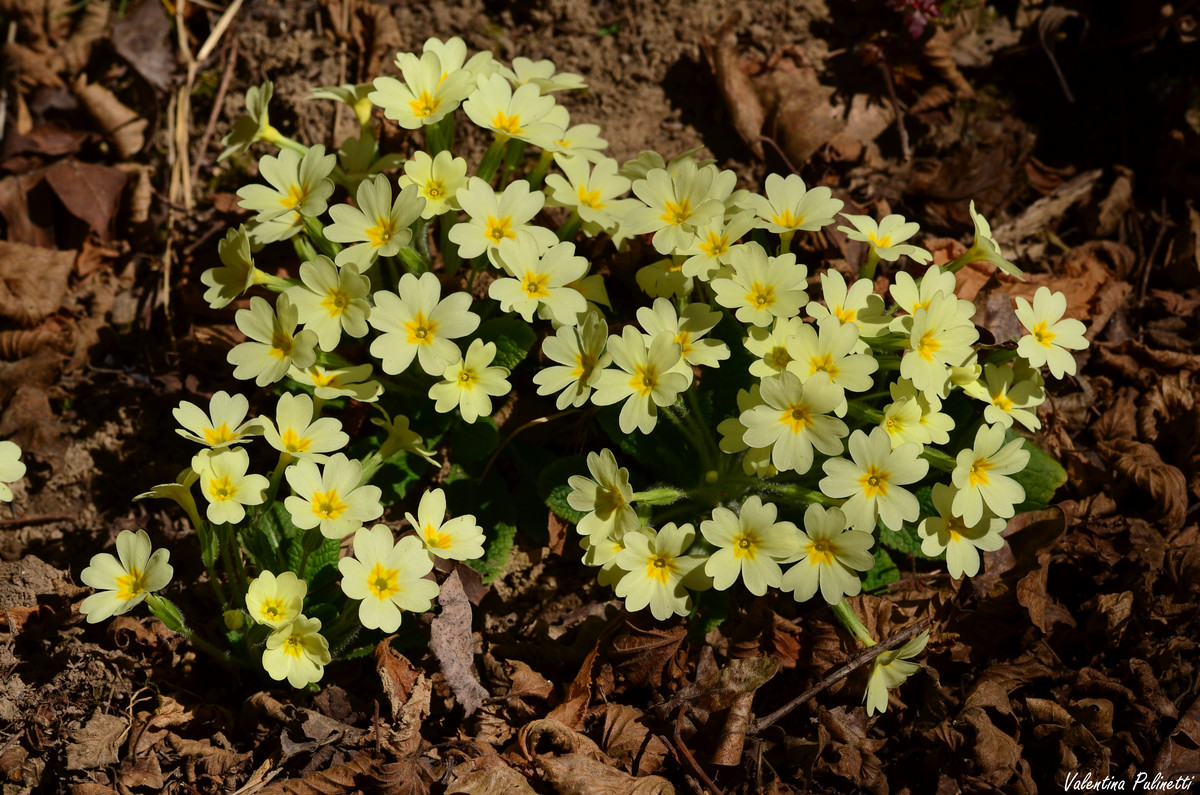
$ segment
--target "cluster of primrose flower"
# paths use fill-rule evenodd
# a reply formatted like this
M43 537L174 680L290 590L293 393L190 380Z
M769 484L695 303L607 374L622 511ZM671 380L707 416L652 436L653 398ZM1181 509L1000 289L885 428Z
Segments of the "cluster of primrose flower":
M983 259L1014 275L973 205L975 241L964 256L915 278L897 267L887 300L873 290L878 262L928 264L932 254L910 243L917 223L844 214L842 231L870 248L859 278L850 284L834 269L819 274L819 295L809 294L809 269L791 251L794 236L833 225L843 206L828 187L807 188L799 176L768 176L764 196L736 189L737 175L685 153L669 161L650 151L622 164L609 157L596 125L574 124L554 93L585 87L579 76L519 57L508 67L485 52L469 57L463 41L428 39L421 54L401 53L395 61L403 77L317 90L314 96L345 102L355 110L360 132L334 153L284 137L269 121L270 82L248 92L247 113L224 140L227 158L261 141L280 148L258 162L264 181L238 190L253 219L229 232L218 248L222 265L202 274L211 307L222 308L256 285L279 295L273 304L258 294L235 317L247 339L228 354L236 377L264 386L287 380L305 393L280 397L276 417L246 421L246 399L217 394L208 414L186 403L179 409L182 433L207 446L180 481L151 493L189 503L191 482L199 478L214 531L190 508L198 532L234 553L234 581L241 550L230 528L243 520L244 506L270 504L284 476L294 492L284 503L295 527L333 540L353 532L355 556L338 564L345 596L359 601L362 626L395 629L400 611L429 608L428 554L479 555L483 538L473 521L442 524L445 496L429 491L413 524L419 535L394 542L387 527L362 528L385 510L369 478L395 451L430 455L406 416L381 418L389 442L360 462L338 453L348 442L336 419L320 415L327 401L402 402L407 415L473 424L512 390L511 369L521 365L561 412L614 405L621 434L653 434L664 415L703 464L698 485L672 483L672 471L646 492L633 492L627 472L610 449L588 455L589 477L572 477L568 502L578 512L584 559L632 610L647 608L659 619L691 612L694 591L742 584L754 595L777 587L804 601L819 592L864 643L875 643L843 600L861 591L860 572L872 569L875 534L918 522L925 553L945 555L952 576L973 575L1025 493L1015 479L1030 457L1010 426L1039 427L1035 409L1045 398L1041 366L1058 377L1075 371L1071 350L1085 347L1082 323L1064 318L1065 298L1044 288L1015 312L1029 333L1013 344L979 347L972 304L955 296L955 271ZM263 566L242 600L250 618L272 629L261 659L273 676L314 682L329 654L316 621L302 618L304 564L290 576ZM574 246L578 236L607 236L619 250L643 236L657 255L636 273L636 283L651 301L632 312L614 311L602 276ZM90 618L125 610L164 578L149 576L149 548L126 539L121 562L93 566L111 596ZM928 639L926 635L877 659L867 706L880 711ZM404 129L423 131L426 147L406 157L380 151L375 109ZM456 120L463 118L493 136L476 169L452 152ZM268 274L254 265L262 247L289 240L298 259L298 281ZM542 334L540 370L492 319L518 316ZM251 474L240 444L257 432L281 455L272 477ZM710 417L718 382L742 386L733 416ZM934 514L923 517L915 488L931 484ZM488 299L472 300L470 290L486 271ZM942 410L955 400L968 407L955 416ZM385 172L403 167L395 185Z

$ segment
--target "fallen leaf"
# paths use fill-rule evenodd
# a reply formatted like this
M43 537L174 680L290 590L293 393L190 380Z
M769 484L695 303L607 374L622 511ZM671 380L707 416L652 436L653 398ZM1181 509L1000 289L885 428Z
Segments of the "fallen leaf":
M45 171L45 179L71 214L86 222L102 240L111 240L113 220L119 210L121 195L127 176L119 169L69 158L57 161Z
M482 686L475 671L473 662L474 644L471 626L472 611L456 570L442 584L438 599L442 611L431 621L430 634L430 648L439 662L440 668L466 715L474 713L488 696L487 690Z
M704 40L703 45L710 61L719 90L729 111L734 129L759 160L764 157L761 139L766 113L750 76L741 68L737 48L737 26L741 20L741 11L735 10L717 30Z
M420 671L402 655L390 647L391 637L381 640L374 650L373 656L384 693L390 705L392 719L397 718L412 692L413 687L420 675Z
M540 756L534 760L534 764L559 795L673 795L675 789L669 781L659 776L634 777L607 764L581 754L568 754L561 756Z
M175 47L171 43L171 22L162 3L157 0L143 0L113 24L111 40L114 50L132 66L142 78L160 93L166 93L176 69Z
M41 223L53 219L53 192L45 184L40 170L31 174L13 175L0 180L0 213L7 224L7 242L15 244L21 244L50 249L55 247L54 229L50 223Z
M444 791L449 795L528 795L533 795L537 792L531 787L527 779L516 771L506 765L496 765L483 770L476 770L461 774L457 773L459 767L455 768L456 774Z
M1096 446L1101 454L1119 474L1135 483L1152 497L1157 514L1168 531L1176 531L1182 528L1186 517L1188 503L1187 482L1183 473L1175 466L1164 463L1155 447L1146 443L1125 439L1101 439Z
M666 742L645 724L642 711L627 705L611 703L605 707L600 746L605 753L635 775L643 775L653 773L660 769L670 749Z
M87 111L97 123L103 133L113 144L122 158L130 158L141 150L145 142L145 130L149 122L123 103L108 89L98 84L89 84L84 75L80 75L72 85L72 90Z
M66 770L89 770L116 764L119 759L119 750L127 735L129 720L123 717L101 713L95 715L84 725L69 730L72 738L66 747Z

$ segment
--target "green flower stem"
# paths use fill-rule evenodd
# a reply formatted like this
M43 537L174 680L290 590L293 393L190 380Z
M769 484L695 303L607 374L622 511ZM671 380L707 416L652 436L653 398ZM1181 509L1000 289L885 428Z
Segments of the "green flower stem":
M247 579L241 558L239 546L234 537L234 528L227 523L220 526L215 530L219 535L222 560L238 607L245 610L245 595L248 588Z
M778 253L778 255L782 255L790 251L793 240L795 234L795 230L790 230L780 234L780 243Z
M860 278L868 279L870 280L874 278L875 272L879 261L879 257L873 245L868 255L867 261L863 265L860 270Z
M152 594L146 597L146 603L152 613L170 629L183 635L195 646L213 657L223 666L230 667L239 663L228 654L191 630L187 625L181 613L175 605L165 598Z
M695 433L708 453L708 457L704 459L706 471L717 468L717 464L722 460L721 452L718 444L710 431L709 427L700 421L703 414L696 390L689 388L684 391L684 400L689 409L684 418L691 424Z
M281 148L291 149L303 155L308 152L308 147L280 133L277 128L269 124L260 134L259 139L265 141Z
M635 492L632 496L630 501L650 505L667 505L673 503L688 495L676 489L668 487L661 487L641 492Z
M458 247L449 237L450 230L457 221L457 213L452 211L439 217L438 221L439 231L439 248L443 261L446 274L451 276L456 274L460 268L462 261L459 255Z
M306 234L318 251L331 259L335 259L340 251L340 246L327 239L323 232L324 226L319 219L309 216L302 216L304 228Z
M869 424L877 425L883 421L885 415L882 411L865 407L857 400L852 399L848 401L848 414L854 418L863 420Z
M271 275L255 268L253 276L253 284L260 285L273 292L280 293L284 292L291 287L301 284L300 280L294 280Z
M498 134L485 153L475 175L489 184L501 162L509 136Z
M275 499L282 480L285 469L296 459L290 454L285 452L281 452L276 465L270 477L268 489L263 504L269 506Z
M195 513L194 502L192 509L188 510L198 537L202 552L202 558L215 595L219 604L225 606L226 598L220 583L215 566L216 559L220 554L220 548L219 539L214 537L214 530ZM209 553L210 549L215 551L215 555Z
M416 274L420 274L429 270L429 264L420 254L410 246L399 249L398 256L408 270Z
M540 189L547 173L549 166L553 159L553 153L547 150L543 150L536 165L526 178L530 185L531 190L535 190Z
M515 169L522 159L526 149L526 143L518 139L510 139L505 147L504 166L501 182L501 185L506 185Z
M563 225L558 231L558 237L560 241L573 241L582 224L582 219L579 214L577 209L572 209L571 214Z
M318 254L317 250L307 236L297 234L290 238L295 252L300 261L314 261Z
M312 553L321 547L324 538L318 526L305 531L302 537L302 554L296 574L302 579L305 577L308 559Z
M921 455L932 466L936 469L947 472L952 472L957 466L957 460L947 454L930 447L926 447Z
M875 646L876 642L857 615L845 599L830 607L844 627L852 633L864 646L869 647Z
M362 468L360 480L358 486L367 485L382 466L385 460L379 451L371 451L361 459L361 464Z
M434 157L442 151L449 151L452 147L455 129L454 122L454 114L447 114L443 119L432 125L428 125L424 127L427 148L430 155Z
M799 506L806 506L812 504L819 504L828 507L839 507L845 502L843 500L827 496L821 492L807 489L795 484L785 483L776 484L764 483L761 491L786 503Z
M661 410L690 443L692 450L700 455L702 470L707 471L714 468L714 464L703 434L697 433L694 426L687 418L689 411L680 401L671 406L663 407Z

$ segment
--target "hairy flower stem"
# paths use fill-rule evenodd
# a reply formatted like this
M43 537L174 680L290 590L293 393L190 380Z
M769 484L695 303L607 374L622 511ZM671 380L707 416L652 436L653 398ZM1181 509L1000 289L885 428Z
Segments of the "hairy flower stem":
M500 165L509 136L498 134L486 151L476 172L476 176L486 182L490 183Z
M879 256L873 246L869 253L866 261L860 270L860 278L873 280L879 260Z
M869 647L875 646L876 642L857 615L844 598L838 603L830 607L844 627L852 633L864 646Z
M530 185L530 190L536 190L540 189L548 170L548 168L553 159L553 152L543 150L536 165L526 178Z
M169 629L182 635L197 648L211 656L225 667L248 667L244 662L236 660L190 629L187 625L182 614L175 605L165 598L151 594L146 599L146 604L154 615Z
M572 210L570 215L558 232L558 237L560 241L572 241L576 235L583 222L577 210Z
M336 258L342 247L327 238L324 233L324 225L316 217L303 216L303 226L306 235L319 252L332 260Z
M507 184L516 167L520 162L524 154L526 147L526 142L516 139L510 139L507 144L505 150L504 165L501 183L502 186Z
M460 268L462 263L457 244L453 243L449 237L449 232L456 219L456 213L443 214L438 220L439 234L439 251L442 257L446 275L454 276Z

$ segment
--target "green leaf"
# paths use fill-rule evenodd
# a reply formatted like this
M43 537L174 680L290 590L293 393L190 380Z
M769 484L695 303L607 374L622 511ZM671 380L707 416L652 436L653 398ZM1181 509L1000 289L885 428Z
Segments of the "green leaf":
M479 328L477 337L485 342L492 342L496 344L497 352L491 366L503 367L511 370L524 359L536 340L536 335L527 322L511 317L497 317L484 322Z
M465 561L482 574L482 582L487 585L504 573L514 542L517 529L515 525L499 522L493 526L490 539L485 552L485 557L481 560Z
M1024 447L1030 454L1030 460L1025 469L1011 477L1025 489L1026 499L1015 508L1016 513L1047 509L1055 493L1067 481L1067 474L1064 468L1050 455L1028 440L1024 439ZM1010 429L1006 435L1006 442L1015 438L1023 438Z
M881 526L877 527L877 535L882 545L897 551L912 555L923 560L935 560L944 559L944 554L934 557L926 555L921 549L921 539L914 525L906 524L898 531L894 531Z
M157 595L149 595L145 601L153 614L170 630L177 633L183 633L186 627L183 616L178 607L167 598Z
M864 577L862 587L865 592L872 592L882 588L900 579L898 567L882 546L877 546L874 555L875 565Z
M555 459L539 473L537 485L538 492L544 503L562 520L577 524L586 514L570 507L566 499L572 490L567 481L573 475L587 475L586 456L577 455L565 458Z
M500 445L500 436L497 427L491 417L479 417L474 424L459 423L450 433L447 440L454 460L463 463L469 463L482 460L493 453Z

